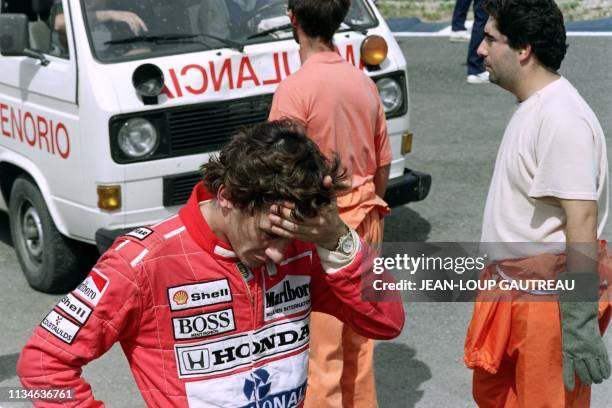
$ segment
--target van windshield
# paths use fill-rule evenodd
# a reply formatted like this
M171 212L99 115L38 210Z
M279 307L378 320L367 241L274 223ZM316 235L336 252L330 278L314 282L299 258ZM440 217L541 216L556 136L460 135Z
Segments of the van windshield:
M113 62L223 48L232 48L242 51L245 45L291 38L292 31L287 13L287 0L82 0L87 23L88 34L95 57L102 62ZM376 18L365 0L353 0L347 17L340 31L368 29L377 25Z

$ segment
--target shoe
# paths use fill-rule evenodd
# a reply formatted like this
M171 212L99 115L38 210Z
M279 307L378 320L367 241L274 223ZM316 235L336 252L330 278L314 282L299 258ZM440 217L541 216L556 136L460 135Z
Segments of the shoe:
M470 39L470 33L466 30L463 30L459 31L451 31L450 35L449 36L449 41L452 42L468 42Z
M489 77L489 73L487 70L476 75L468 75L467 78L467 82L471 84L481 84L490 83Z

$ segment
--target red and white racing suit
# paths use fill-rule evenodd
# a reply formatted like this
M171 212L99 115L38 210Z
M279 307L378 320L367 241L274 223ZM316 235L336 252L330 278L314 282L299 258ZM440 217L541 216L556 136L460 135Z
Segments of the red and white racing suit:
M306 389L309 336L309 317L311 310L329 313L346 322L360 335L377 339L391 339L401 332L405 318L400 297L386 297L387 302L370 303L361 299L361 282L366 274L371 274L373 252L362 242L358 253L352 262L335 271L324 258L323 266L317 249L313 244L296 241L289 245L285 259L279 264L250 269L241 264L230 247L215 236L201 215L199 203L211 198L200 183L178 215L149 228L140 228L120 238L102 257L81 285L62 299L35 330L22 352L16 369L25 388L46 388L69 387L75 390L76 400L65 404L48 401L35 401L35 406L103 406L103 402L95 400L90 386L81 376L82 366L102 355L118 340L127 358L138 387L149 407L296 407L301 405Z

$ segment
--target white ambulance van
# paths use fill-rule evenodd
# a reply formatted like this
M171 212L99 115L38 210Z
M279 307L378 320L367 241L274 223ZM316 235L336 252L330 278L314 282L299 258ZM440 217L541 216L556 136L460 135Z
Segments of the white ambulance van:
M300 67L298 51L286 13L287 0L0 0L0 210L8 212L13 244L25 276L32 287L45 292L66 292L83 278L83 243L108 247L116 236L134 227L150 225L176 213L200 177L198 167L217 151L237 128L266 120L276 86ZM372 0L353 0L349 15L334 39L341 55L372 77L378 86L386 110L394 158L387 200L393 205L424 199L429 190L431 176L406 169L405 155L411 150L408 84L405 57Z

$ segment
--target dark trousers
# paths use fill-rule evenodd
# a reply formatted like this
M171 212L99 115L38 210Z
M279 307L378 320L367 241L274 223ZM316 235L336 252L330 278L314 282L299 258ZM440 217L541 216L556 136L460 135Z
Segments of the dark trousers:
M484 62L482 58L477 55L477 50L484 38L484 29L488 16L483 7L484 0L474 0L473 8L475 17L472 29L470 42L469 44L467 62L467 71L468 75L475 75L485 71Z
M465 23L468 11L472 0L456 0L456 1L453 13L451 27L452 31L466 31Z

